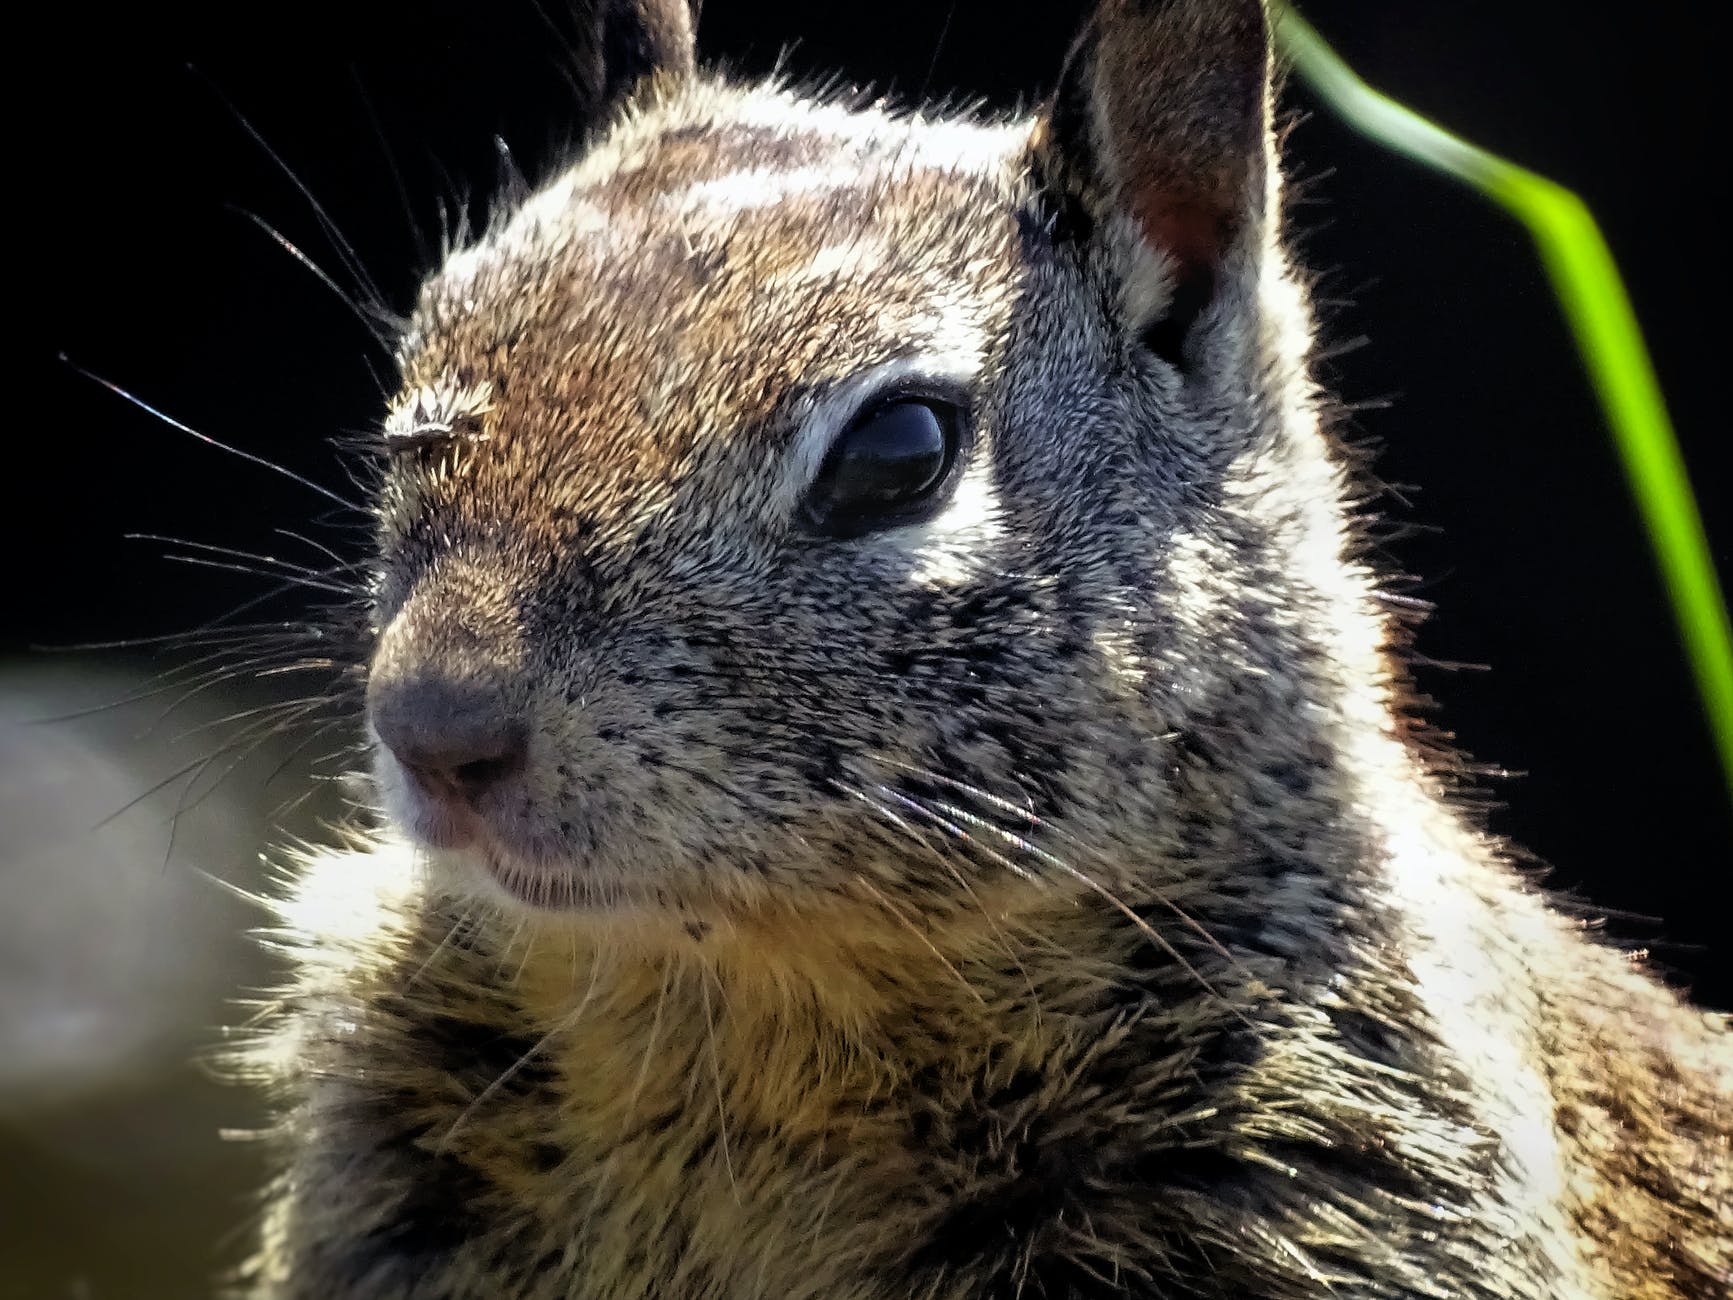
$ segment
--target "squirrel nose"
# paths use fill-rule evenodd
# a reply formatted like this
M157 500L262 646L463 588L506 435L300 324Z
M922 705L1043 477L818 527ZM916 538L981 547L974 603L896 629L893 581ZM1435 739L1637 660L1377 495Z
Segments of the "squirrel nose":
M486 680L454 680L430 672L394 678L374 678L368 686L368 706L372 726L379 739L432 796L471 803L523 767L527 751L526 730L510 708L501 689Z

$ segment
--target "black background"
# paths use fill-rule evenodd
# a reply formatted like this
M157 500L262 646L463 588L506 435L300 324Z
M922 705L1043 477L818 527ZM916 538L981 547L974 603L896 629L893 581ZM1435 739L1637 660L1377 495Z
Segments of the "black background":
M496 178L495 133L534 178L562 157L576 125L556 32L567 20L555 2L443 3L62 7L39 39L13 45L14 77L45 74L31 101L14 110L13 198L25 221L8 248L9 285L28 338L10 390L23 415L8 431L14 593L2 648L167 632L195 624L259 589L259 580L174 567L126 532L172 533L214 543L292 552L272 527L309 528L322 503L290 482L207 449L138 414L55 360L61 350L195 426L342 488L329 437L374 423L388 362L336 300L233 208L258 213L335 272L338 262L305 203L223 104L230 99L330 211L392 303L403 306L437 245L440 203L482 210ZM1418 488L1383 503L1413 534L1383 549L1387 566L1423 576L1413 589L1441 606L1418 642L1429 659L1494 665L1491 671L1420 668L1420 685L1445 702L1433 716L1478 759L1526 774L1488 782L1496 825L1554 867L1553 883L1632 916L1611 922L1711 1002L1733 1003L1733 972L1719 904L1733 849L1728 800L1611 447L1524 232L1469 193L1359 141L1294 89L1290 166L1306 184L1293 223L1306 262L1320 270L1329 341L1371 340L1329 361L1328 380L1359 411L1353 428L1379 446L1382 478ZM1624 266L1697 481L1719 561L1733 571L1733 503L1715 463L1724 440L1728 287L1718 194L1727 181L1725 133L1710 115L1725 72L1702 7L1672 0L1627 7L1462 0L1313 0L1305 12L1366 76L1470 137L1575 187L1591 202ZM962 91L1004 105L1049 87L1081 6L964 2L839 7L709 0L702 46L757 74L797 39L788 67L804 74L837 70L908 93Z

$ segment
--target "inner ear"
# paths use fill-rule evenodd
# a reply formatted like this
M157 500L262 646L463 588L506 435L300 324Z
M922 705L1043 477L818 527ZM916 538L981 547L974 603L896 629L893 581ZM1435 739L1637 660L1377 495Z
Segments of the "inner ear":
M1150 353L1182 373L1191 370L1187 344L1197 320L1213 302L1220 272L1216 264L1210 261L1187 262L1176 260L1170 277L1166 305L1153 319L1143 325L1139 333L1139 343Z
M1141 244L1136 264L1118 268L1129 284L1157 274L1166 282L1166 308L1151 320L1137 312L1126 322L1158 356L1183 367L1185 337L1220 287L1225 263L1238 242L1262 234L1269 155L1270 50L1263 0L1102 0L1070 53L1038 147L1045 180L1091 209L1093 232L1129 224ZM1145 294L1127 294L1127 307L1147 305Z

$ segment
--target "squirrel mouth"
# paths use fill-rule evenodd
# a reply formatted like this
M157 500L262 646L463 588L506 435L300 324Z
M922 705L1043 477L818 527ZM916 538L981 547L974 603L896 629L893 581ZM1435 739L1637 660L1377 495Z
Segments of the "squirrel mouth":
M586 892L572 866L534 842L519 843L474 810L463 810L462 815L418 817L408 830L452 870L471 882L480 877L517 904L541 910L569 910L582 906Z
M588 894L570 863L533 840L516 835L467 803L424 798L412 793L393 819L409 837L468 878L482 877L517 904L541 910L570 910L583 907Z
M617 866L610 870L606 854L598 861L549 831L471 794L422 780L399 764L383 766L382 794L387 818L410 840L426 849L449 886L461 892L479 891L514 906L537 913L611 912L640 895L639 885Z
M582 906L584 893L572 869L539 864L531 856L511 851L490 835L478 835L465 855L478 862L491 882L517 903L542 911L568 911Z
M481 876L495 895L503 894L510 903L540 913L580 913L610 910L622 901L619 883L581 859L574 859L565 847L547 842L531 832L514 835L478 816L472 822L465 842L446 851L445 856L472 881Z

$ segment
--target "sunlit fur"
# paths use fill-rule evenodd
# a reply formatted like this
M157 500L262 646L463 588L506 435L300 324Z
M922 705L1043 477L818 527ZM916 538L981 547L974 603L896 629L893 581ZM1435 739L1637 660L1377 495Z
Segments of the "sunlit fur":
M1356 556L1346 464L1320 421L1305 295L1282 250L1266 103L1253 102L1257 156L1221 173L1250 177L1182 371L1139 345L1178 272L1048 118L986 126L813 101L788 90L671 74L649 80L584 156L430 280L406 336L379 521L373 673L484 674L532 726L528 766L482 798L483 844L441 823L382 749L376 784L395 831L292 864L277 929L297 972L240 1062L279 1098L282 1163L247 1286L259 1295L717 1300L985 1300L1002 1297L1709 1297L1733 1265L1733 1056L1724 1030L1557 913L1443 797L1443 759L1413 741L1377 579ZM927 522L840 542L801 530L798 505L832 435L879 385L917 375L962 385L972 401L968 463L951 504ZM1172 72L1213 56L1208 4L1105 4L1121 65Z

